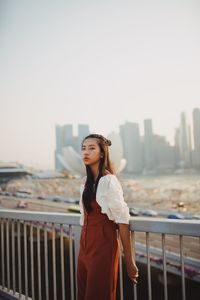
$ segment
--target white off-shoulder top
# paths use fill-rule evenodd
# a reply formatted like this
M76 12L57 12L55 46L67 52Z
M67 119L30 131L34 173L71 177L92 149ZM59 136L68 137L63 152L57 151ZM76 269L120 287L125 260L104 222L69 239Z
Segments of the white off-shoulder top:
M112 174L108 174L100 178L97 189L96 196L96 200L99 205L101 208L101 212L107 215L109 219L117 223L119 223L128 224L130 218L129 209L126 202L124 201L123 192L121 185L119 181L116 176ZM83 207L82 200L82 195L84 188L84 182L80 187L80 203L79 201L80 207L81 216L80 219L80 225L83 225L84 217Z

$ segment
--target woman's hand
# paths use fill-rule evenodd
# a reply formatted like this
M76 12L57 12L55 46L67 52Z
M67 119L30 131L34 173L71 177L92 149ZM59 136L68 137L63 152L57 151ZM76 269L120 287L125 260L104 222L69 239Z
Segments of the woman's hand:
M137 284L137 279L139 275L138 274L138 269L135 263L133 262L128 262L130 263L126 263L126 267L127 273L129 277L133 283Z
M123 247L125 260L127 273L129 277L132 281L133 283L137 283L138 273L138 269L133 258L134 257L133 252L131 238L129 228L127 224L119 224L119 232Z

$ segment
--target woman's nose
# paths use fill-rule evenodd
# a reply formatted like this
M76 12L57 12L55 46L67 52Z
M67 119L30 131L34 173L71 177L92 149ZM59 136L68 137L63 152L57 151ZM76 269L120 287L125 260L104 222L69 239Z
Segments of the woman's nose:
M82 153L84 156L88 155L88 150L86 149L84 149Z

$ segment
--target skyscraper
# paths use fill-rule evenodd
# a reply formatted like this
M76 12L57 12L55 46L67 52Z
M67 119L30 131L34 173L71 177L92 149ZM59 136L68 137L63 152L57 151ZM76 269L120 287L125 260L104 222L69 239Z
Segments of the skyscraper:
M63 147L70 145L71 142L73 137L73 126L70 124L66 125L65 124L62 128L63 140Z
M80 152L81 150L81 143L84 137L87 137L85 136L89 135L90 131L89 130L89 125L87 124L78 124L78 147L77 151Z
M166 136L154 135L154 141L155 161L155 168L157 172L169 172L175 169L175 148L168 143L165 137Z
M193 131L194 149L194 163L193 161L194 166L200 168L200 110L199 108L195 108L193 111Z
M175 166L178 167L179 167L180 161L181 160L180 157L180 128L176 128L175 130L174 141L174 148L175 162Z
M186 116L185 112L182 112L180 118L180 153L181 163L186 167L190 167L191 165L191 145L189 129L187 122Z
M60 163L58 158L58 154L62 154L63 140L62 127L60 125L56 125L55 128L56 145L55 154L55 167L57 170L61 170L62 168L61 163Z
M74 136L73 133L73 125L71 124L66 124L68 125L59 126L61 125L56 125L55 129L56 141L55 160L55 168L58 170L62 170L62 165L59 160L58 156L61 155L62 157L63 153L63 148L66 147L72 147L75 151L80 152L81 150L81 146L80 146L83 139L83 138L89 134L89 126L86 124L79 124L78 127L78 136Z
M71 145L73 142L73 128L71 124L67 124L69 125L62 125L64 126L56 125L55 129L56 141L55 160L55 168L58 170L62 170L62 166L58 158L58 155L62 155L62 148Z
M126 171L130 173L139 173L143 170L143 166L142 145L140 137L139 129L139 125L136 123L126 122L125 125L121 125L120 128L120 135L122 139L124 151L124 156L127 162L126 165Z
M154 148L154 138L152 125L152 121L151 119L148 119L144 120L144 157L145 169L148 170L153 170L155 166Z

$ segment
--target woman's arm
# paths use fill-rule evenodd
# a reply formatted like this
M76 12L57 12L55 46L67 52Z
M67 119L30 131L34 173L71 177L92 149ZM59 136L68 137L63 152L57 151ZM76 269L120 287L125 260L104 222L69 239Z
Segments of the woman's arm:
M131 237L128 224L119 224L119 232L123 247L125 259L125 261L127 273L130 279L135 283L137 283L138 273L138 269L135 263L135 261L133 257L133 255L131 243Z

